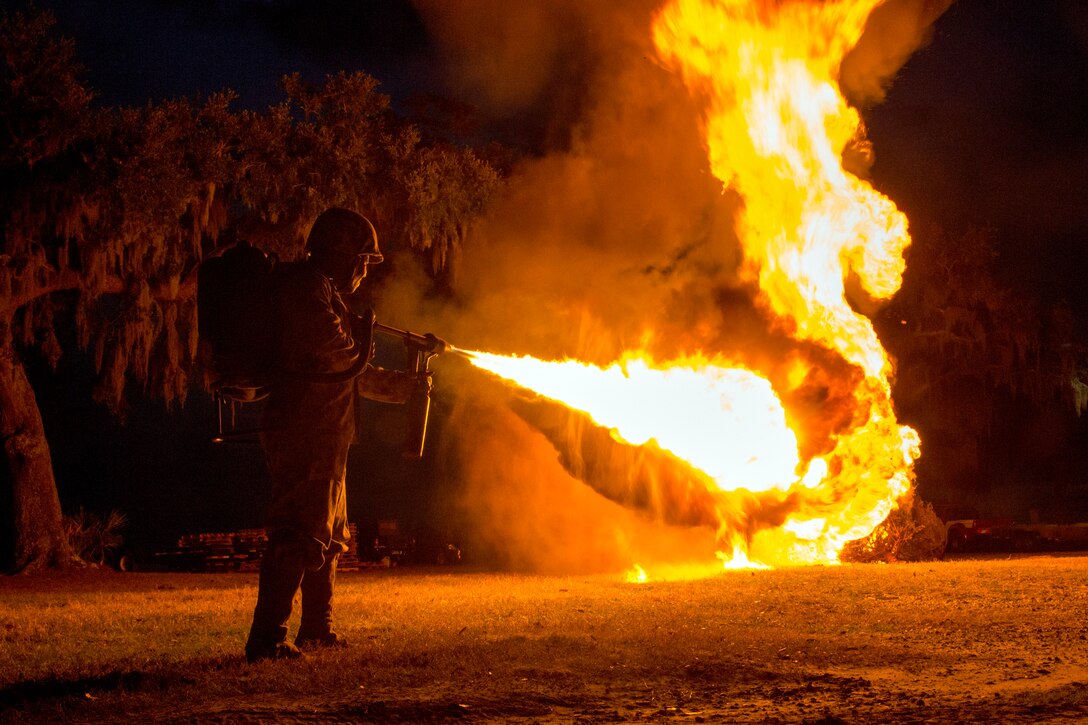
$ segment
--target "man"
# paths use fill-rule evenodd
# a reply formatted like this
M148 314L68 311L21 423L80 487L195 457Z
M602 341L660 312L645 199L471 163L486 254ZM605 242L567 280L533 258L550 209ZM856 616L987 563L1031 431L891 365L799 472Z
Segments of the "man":
M261 443L272 479L272 497L266 523L268 542L261 565L257 603L245 651L248 661L300 657L300 647L343 646L345 640L332 629L332 596L338 556L347 550L349 535L346 515L345 474L349 447L354 438L356 385L360 373L380 379L387 391L383 399L406 399L414 379L405 374L368 368L372 347L373 316L358 317L348 309L341 296L355 292L367 275L368 265L382 262L376 231L368 219L352 211L335 207L322 213L312 227L306 243L307 259L279 267L273 291L274 316L281 326L275 350L280 374L268 397L262 425ZM293 645L287 641L287 624L295 595L301 589L301 624Z

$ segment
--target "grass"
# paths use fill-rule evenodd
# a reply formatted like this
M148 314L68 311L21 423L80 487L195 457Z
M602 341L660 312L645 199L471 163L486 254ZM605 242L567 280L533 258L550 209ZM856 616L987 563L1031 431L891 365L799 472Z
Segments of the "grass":
M294 722L421 721L568 722L671 720L742 722L1033 722L1088 716L1088 557L1067 556L1018 559L729 572L707 580L629 584L620 577L549 577L448 570L345 573L337 584L336 617L352 648L311 654L305 661L245 664L241 653L255 597L256 576L92 573L73 576L0 579L0 721Z

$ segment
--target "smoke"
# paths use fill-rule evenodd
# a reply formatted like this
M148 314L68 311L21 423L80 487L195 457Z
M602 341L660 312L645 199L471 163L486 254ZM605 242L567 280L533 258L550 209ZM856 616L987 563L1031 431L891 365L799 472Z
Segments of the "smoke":
M714 529L670 527L637 510L603 497L571 475L546 437L510 409L511 393L506 387L467 370L443 369L444 381L457 383L459 390L447 428L456 429L457 436L446 436L442 470L448 490L455 492L451 518L462 532L462 543L475 562L516 570L552 573L590 573L623 571L634 563L683 561L697 553L714 562Z
M650 30L661 0L527 0L513 4L499 0L415 0L416 7L439 49L451 88L527 140L530 151L463 251L455 304L433 306L408 293L419 281L403 276L388 285L381 307L395 318L423 321L461 347L550 358L574 357L606 364L627 349L644 347L662 359L697 350L725 353L785 380L790 359L807 351L770 323L738 276L741 253L733 225L740 201L710 173L700 128L700 109L679 78L657 63ZM588 456L583 436L549 435L535 414L512 402L510 388L478 384L480 374L439 363L439 383L453 399L452 431L442 462L477 545L511 567L553 570L618 569L638 556L669 560L695 537L714 537L710 528L669 527L679 520L658 503L630 507L605 483L587 487L585 469L571 464ZM892 0L874 14L870 30L842 67L843 84L858 102L878 100L894 72L925 37L926 28L949 3L930 0ZM818 449L828 430L846 424L849 386L836 390L837 373L795 388L793 403L821 409L822 430L802 442L802 449ZM648 526L662 546L649 551Z
M734 204L709 173L700 135L698 110L679 80L656 64L649 36L656 2L645 0L621 3L538 0L511 5L496 0L455 3L425 0L416 4L447 60L451 85L516 130L548 143L517 167L512 182L466 248L458 286L459 296L470 304L465 326L466 344L491 349L607 359L620 349L637 346L647 330L660 330L694 279L705 290L708 276L719 285L731 281L738 251L731 229Z
M554 81L565 80L557 69L564 65L571 70L578 69L586 59L585 54L570 49L586 44L584 14L578 2L520 2L515 11L501 0L479 0L454 4L440 0L419 0L415 5L432 35L447 65L447 81L457 94L475 102L486 112L499 115L511 114L533 105L549 90L554 90Z
M894 75L913 54L928 42L933 24L950 6L954 0L890 0L874 10L869 18L862 38L844 60L840 74L840 82L844 95L856 105L871 105L883 101L888 86L894 79Z

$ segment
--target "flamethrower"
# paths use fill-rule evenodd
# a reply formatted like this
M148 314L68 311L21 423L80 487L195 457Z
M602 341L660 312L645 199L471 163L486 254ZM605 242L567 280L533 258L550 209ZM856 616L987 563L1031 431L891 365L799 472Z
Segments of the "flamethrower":
M407 357L406 371L415 377L414 385L407 402L407 426L402 453L405 458L422 458L429 416L431 386L429 365L432 358L447 351L456 351L447 342L431 333L419 334L374 322L374 331L401 338L404 344Z
M432 358L445 352L463 352L431 333L421 334L374 322L373 331L402 339L407 358L404 371L413 378L412 388L407 400L407 426L402 454L407 458L420 458L423 452L430 410L431 376L429 365ZM251 442L263 429L242 424L243 406L262 400L276 384L272 381L254 385L223 385L215 387L213 391L217 409L216 433L212 442ZM367 368L369 354L360 354L358 363L343 371L332 373L316 373L297 376L306 382L321 384L343 383L361 376ZM356 405L357 416L361 407Z

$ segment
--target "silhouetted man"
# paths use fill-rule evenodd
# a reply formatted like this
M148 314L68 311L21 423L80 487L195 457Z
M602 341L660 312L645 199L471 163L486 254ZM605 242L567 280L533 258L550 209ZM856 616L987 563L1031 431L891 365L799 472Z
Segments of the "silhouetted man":
M245 651L248 661L300 657L300 647L344 645L344 639L332 630L332 596L338 556L347 550L349 535L346 513L345 476L349 447L355 436L356 383L369 378L387 389L385 399L405 400L413 380L406 374L367 367L372 349L373 316L359 317L349 310L340 295L355 292L367 274L368 266L383 261L374 227L365 217L346 209L332 208L319 215L307 239L305 261L281 265L274 277L273 308L280 326L275 348L280 373L269 394L262 423L261 443L272 478L272 497L266 520L268 542L261 565L257 603ZM301 624L293 645L287 641L287 626L295 595L301 589Z

